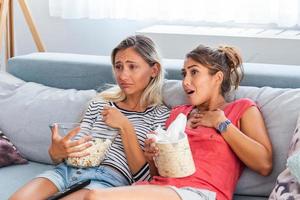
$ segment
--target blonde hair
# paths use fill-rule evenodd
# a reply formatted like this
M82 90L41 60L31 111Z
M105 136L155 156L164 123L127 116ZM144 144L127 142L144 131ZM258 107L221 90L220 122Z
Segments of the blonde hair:
M113 50L111 54L111 60L113 67L115 63L115 56L119 51L124 50L128 48L132 48L148 63L150 67L157 65L158 69L158 73L156 77L151 78L150 82L143 92L140 101L140 105L145 106L153 106L157 105L162 104L162 89L164 78L164 70L162 69L160 59L154 43L151 39L145 36L141 35L136 35L128 37L122 41ZM125 94L118 85L114 85L114 86L98 94L98 98L100 98L106 101L120 102L126 99L126 95ZM113 70L114 73L114 66Z

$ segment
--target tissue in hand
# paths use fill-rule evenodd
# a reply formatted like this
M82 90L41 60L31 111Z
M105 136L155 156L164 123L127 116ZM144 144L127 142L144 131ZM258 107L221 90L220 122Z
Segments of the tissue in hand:
M176 177L176 178L189 176L195 172L195 167L193 158L191 152L187 136L185 133L185 129L187 121L187 117L183 114L179 114L175 120L170 125L166 132L160 126L154 131L157 133L155 137L156 145L159 149L159 155L154 158L155 164L157 168L160 175L166 177Z

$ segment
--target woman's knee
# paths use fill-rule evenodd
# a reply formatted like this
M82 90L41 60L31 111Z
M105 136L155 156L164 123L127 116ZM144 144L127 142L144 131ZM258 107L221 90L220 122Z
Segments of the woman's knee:
M32 199L32 196L29 195L25 193L19 191L15 192L10 198L9 196L9 200L17 200L28 199Z
M90 190L90 192L89 190L85 196L84 200L96 200L100 199L101 196L102 198L101 192L102 194L102 190Z
M95 190L91 190L86 193L84 200L114 200L115 198L114 192L110 191L112 190L102 189L97 189ZM117 199L119 199L118 197Z

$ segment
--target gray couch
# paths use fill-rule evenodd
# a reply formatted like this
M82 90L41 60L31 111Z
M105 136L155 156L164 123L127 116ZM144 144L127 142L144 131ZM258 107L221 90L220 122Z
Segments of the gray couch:
M96 90L101 91L106 83L114 83L111 72L110 58L105 56L99 56L53 53L35 53L10 59L8 65L8 71L11 75L4 73L0 73L0 128L11 140L25 157L30 160L29 164L23 165L16 165L0 168L0 199L6 199L19 187L36 175L52 167L47 151L50 140L50 131L47 126L53 122L71 122L79 121L90 99L96 95ZM245 97L250 98L257 102L263 114L274 149L274 168L272 174L267 177L263 177L246 168L236 188L234 199L241 200L258 200L267 198L275 184L277 175L285 168L287 149L294 130L300 109L300 81L300 66L275 65L251 63L244 63L245 77L239 90L226 97L230 100ZM182 60L162 60L168 74L164 87L164 102L171 107L186 102L181 86L180 70L183 62Z

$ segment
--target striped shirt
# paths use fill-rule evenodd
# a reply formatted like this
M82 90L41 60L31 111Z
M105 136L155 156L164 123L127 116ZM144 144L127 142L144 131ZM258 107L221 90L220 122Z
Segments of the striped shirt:
M159 126L165 129L165 122L169 116L170 112L169 108L163 105L149 107L143 112L130 111L120 108L113 102L106 102L100 99L101 100L95 100L91 102L86 112L81 124L81 131L77 137L82 137L86 132L90 132L94 138L111 138L113 134L117 133L117 134L101 165L107 165L112 167L117 170L127 178L130 183L138 181L149 180L150 178L150 172L148 164L145 164L136 174L132 174L129 168L124 149L121 136L122 135L118 134L116 129L110 127L103 122L101 113L103 109L103 106L108 105L116 108L123 114L128 118L134 127L137 138L140 145L144 150L144 142L146 138L146 134L154 130Z

